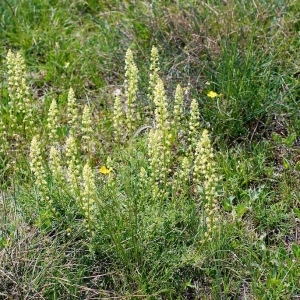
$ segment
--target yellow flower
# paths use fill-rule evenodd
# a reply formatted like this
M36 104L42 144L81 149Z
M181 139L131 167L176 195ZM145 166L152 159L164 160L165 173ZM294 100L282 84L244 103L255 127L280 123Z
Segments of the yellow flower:
M109 168L109 169L105 166L101 166L99 170L99 172L106 175L106 174L110 174L112 170L112 168Z
M219 97L223 95L221 94L217 94L216 92L212 91L210 91L207 95L208 97L213 98Z

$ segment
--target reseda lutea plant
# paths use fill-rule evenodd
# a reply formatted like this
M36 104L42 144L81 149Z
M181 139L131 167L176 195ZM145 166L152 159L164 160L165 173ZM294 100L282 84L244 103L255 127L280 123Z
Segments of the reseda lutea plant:
M134 211L135 217L147 213L143 209L148 206L155 208L166 222L177 214L177 204L184 205L186 201L194 200L194 215L198 215L198 221L201 225L202 230L199 234L199 243L213 238L219 220L220 210L217 191L218 179L211 143L207 129L201 132L200 115L197 101L192 99L189 114L184 114L184 97L183 90L179 84L174 93L174 101L168 100L163 82L159 75L159 60L157 48L152 48L148 101L153 110L150 116L154 119L149 119L149 111L144 111L137 106L138 98L138 69L134 61L132 51L128 50L125 57L125 72L124 92L117 96L111 114L114 132L114 140L111 149L115 146L123 152L135 157L135 143L144 143L146 152L142 153L146 159L136 164L141 166L130 180L137 183L138 188L134 195L136 199ZM34 178L33 184L38 203L52 214L52 220L70 214L69 209L77 215L76 220L84 225L91 237L102 235L97 228L103 228L104 224L101 216L107 216L105 201L116 201L122 210L131 205L129 193L120 200L118 195L123 194L124 185L122 173L126 168L126 161L120 161L121 167L116 175L110 165L98 167L95 162L106 161L105 157L94 157L101 152L97 149L93 124L93 114L89 106L80 107L76 100L74 90L69 88L65 121L65 136L58 136L59 122L62 110L54 98L48 110L46 136L32 135L29 158L31 171ZM13 106L11 121L15 123L13 127L17 135L28 138L29 119L33 108L27 100L18 108L16 89L10 88L10 95ZM66 196L58 202L52 194L53 188ZM17 117L20 113L24 114L23 120L27 124L22 132ZM115 195L116 199L104 199L106 194ZM135 135L141 127L146 128L142 134ZM19 74L17 69L11 67L10 76L13 76L13 70ZM20 88L24 93L27 97L28 92L25 88ZM147 120L148 124L141 124L142 120ZM108 222L115 220L112 215ZM8 56L10 62L12 56L11 52ZM108 176L109 180L104 180L103 176ZM142 226L138 222L133 226ZM65 224L69 228L73 224ZM100 170L110 170L104 173ZM139 203L142 198L145 203ZM112 156L119 155L112 152ZM19 85L24 81L19 80ZM147 114L147 118L142 115Z
M18 89L10 89L10 103L14 103L14 110L7 105L9 119L1 109L2 128L9 128L11 121L15 124L7 132L2 129L1 136L6 146L28 160L30 169L19 171L16 167L14 176L19 177L27 171L26 187L16 199L33 226L37 227L51 237L65 240L74 239L82 248L90 250L96 257L120 267L127 278L134 278L138 289L142 290L147 282L153 279L147 274L160 274L162 268L168 270L168 275L163 275L165 281L173 284L171 279L179 273L179 268L195 261L195 254L200 253L210 242L218 238L219 227L222 223L219 201L217 168L208 131L201 130L199 106L196 99L189 101L184 94L181 85L176 86L172 99L168 99L163 80L159 76L159 60L157 48L153 47L152 52L148 94L146 99L140 98L143 93L138 93L138 69L134 61L132 52L128 50L125 59L126 73L123 92L116 97L113 110L107 114L112 127L112 136L107 137L94 125L100 112L91 110L93 106L84 103L81 107L71 86L68 92L66 105L51 97L47 109L41 107L36 115L41 119L36 132L30 129L31 115L35 106L32 101L22 105L22 111L18 107L18 98L15 94ZM96 137L105 140L106 150L100 149ZM162 263L153 264L160 257L169 258ZM10 145L17 140L15 134L22 143ZM143 109L141 103L150 104ZM1 154L4 158L9 152ZM103 155L107 151L109 156ZM14 76L12 71L9 76Z

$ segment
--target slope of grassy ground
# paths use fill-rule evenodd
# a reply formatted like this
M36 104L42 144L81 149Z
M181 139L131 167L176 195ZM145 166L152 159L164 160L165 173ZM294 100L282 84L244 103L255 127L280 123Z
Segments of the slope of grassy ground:
M34 123L20 141L13 135L8 139L9 151L0 155L0 298L8 299L297 299L300 295L300 190L299 98L300 94L300 6L299 1L136 1L6 0L0 2L0 58L1 92L0 96L1 124L11 127L9 83L6 58L9 50L21 53L25 59L28 85L33 103ZM70 86L74 90L80 115L87 104L91 111L94 148L88 159L82 132L77 128L77 146L81 149L75 160L81 173L87 159L95 175L96 195L85 195L88 199L94 197L98 209L92 221L74 205L74 196L67 185L55 181L50 172L47 157L51 142L48 130L48 113L52 100L56 98L58 109L58 147L63 147L71 128L67 112ZM172 181L161 183L149 172L149 127L153 127L153 115L149 93L149 74L152 45L158 48L160 65L159 74L164 83L171 121L176 85L181 84L184 95L182 120L175 130L179 138L172 145L170 161ZM187 137L191 99L196 99L199 109L199 140L204 128L209 130L214 151L215 169L220 179L217 187L219 223L211 239L202 242L206 232L205 217L199 199L203 186L194 182L192 178L182 179L175 193L170 187L175 185L176 174L189 150ZM113 113L116 93L122 90L124 103L125 55L128 48L132 50L139 73L139 80L136 107L140 115L137 132L126 135L123 128L123 139L114 140ZM35 133L41 137L42 160L46 171L47 191L40 191L30 164L30 145ZM154 193L156 185L169 196ZM43 197L51 197L51 205L41 202ZM218 93L218 97L208 97L210 91ZM165 175L158 172L157 177Z

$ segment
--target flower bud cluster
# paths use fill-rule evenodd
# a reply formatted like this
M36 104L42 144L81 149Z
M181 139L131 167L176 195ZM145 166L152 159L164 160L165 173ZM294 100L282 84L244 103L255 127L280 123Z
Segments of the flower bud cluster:
M218 194L216 190L217 185L219 180L216 174L214 156L208 131L205 129L202 134L201 138L197 144L195 156L194 170L193 175L194 179L194 183L198 186L203 186L203 197L202 202L204 206L206 218L206 222L207 230L204 237L210 239L213 232L219 219L218 214L219 207L218 204Z
M127 128L129 134L132 134L134 130L134 124L136 120L136 102L138 87L138 82L139 78L138 73L138 69L134 61L132 52L129 48L126 53L125 60L125 83L124 81L125 89L125 96L126 100L125 101L126 109L125 116L126 114L125 124Z

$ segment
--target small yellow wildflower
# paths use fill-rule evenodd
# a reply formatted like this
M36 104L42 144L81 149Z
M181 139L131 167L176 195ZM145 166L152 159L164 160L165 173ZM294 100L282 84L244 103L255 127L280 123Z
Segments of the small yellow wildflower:
M112 168L108 168L105 166L101 166L99 170L99 172L106 175L106 174L110 174L112 170Z
M211 91L206 95L211 98L221 97L223 95L221 94L217 94L216 92L212 91Z

